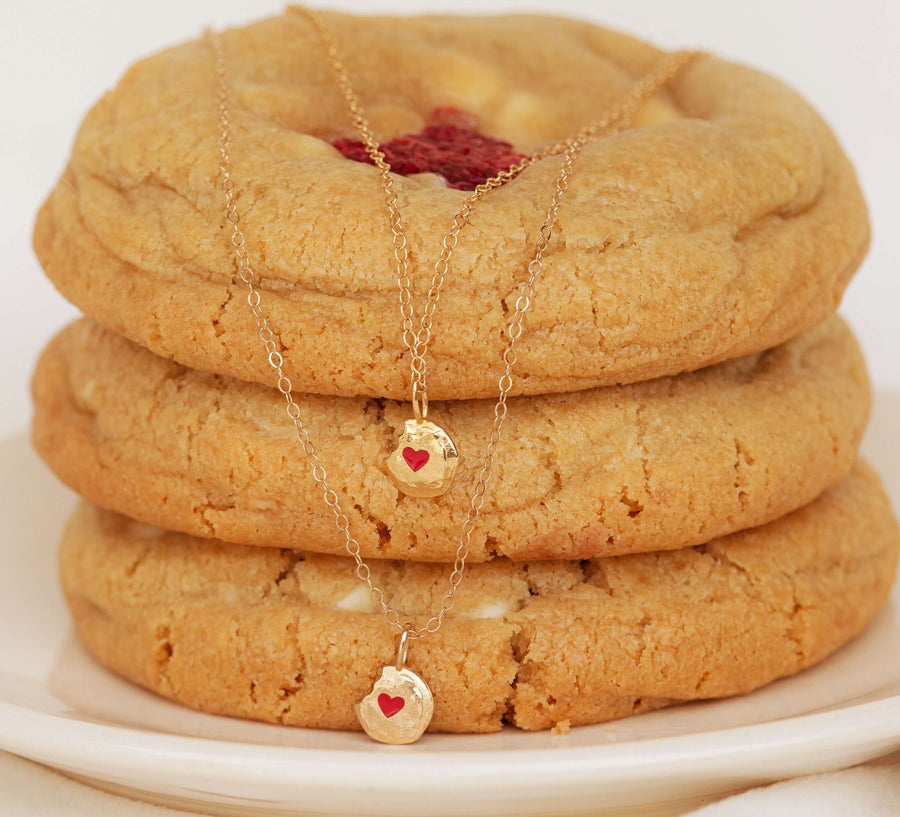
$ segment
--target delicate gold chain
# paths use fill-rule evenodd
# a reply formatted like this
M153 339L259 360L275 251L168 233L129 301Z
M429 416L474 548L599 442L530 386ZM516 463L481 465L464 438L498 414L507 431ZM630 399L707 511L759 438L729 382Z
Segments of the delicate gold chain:
M550 146L497 174L476 187L453 218L452 226L443 239L417 333L415 328L410 279L407 241L391 171L342 62L335 38L320 15L311 9L292 5L290 11L307 18L315 28L324 45L338 84L347 104L350 116L370 158L380 173L389 215L403 328L403 340L410 352L412 402L417 419L424 419L427 414L427 350L432 334L433 317L454 249L458 245L459 236L479 200L490 190L503 186L536 161L565 152L574 139L568 139ZM582 145L598 136L618 131L628 125L643 101L675 75L696 53L680 52L663 60L657 68L637 84L619 105L603 118L587 126L574 137Z
M215 54L219 101L221 187L225 197L225 215L232 228L231 240L237 260L237 276L248 288L247 302L257 323L258 333L268 355L268 363L277 375L276 387L286 400L286 411L295 428L296 437L307 458L312 476L322 492L324 502L333 512L337 529L344 537L346 550L356 563L355 574L364 582L388 623L407 633L409 638L420 638L437 631L454 603L456 591L462 579L471 539L481 510L500 440L502 427L507 414L507 399L513 384L512 370L517 360L516 344L523 332L524 317L531 304L535 283L543 270L543 256L558 220L558 212L577 155L585 144L596 136L598 130L632 114L614 112L598 123L582 130L578 135L522 162L481 185L481 195L493 186L500 186L538 158L562 152L563 158L553 197L540 230L526 280L521 286L514 313L506 328L507 344L502 356L504 371L498 381L499 397L494 409L494 421L462 529L449 584L438 611L421 628L402 621L400 614L387 603L382 589L374 584L370 568L361 557L359 543L349 530L349 520L341 507L338 495L329 485L328 478L293 395L291 382L283 370L284 362L276 337L262 309L256 276L247 253L235 199L230 157L229 74L221 42L217 34L209 29L206 35ZM675 73L661 68L641 83L642 88L655 76L654 90ZM464 207L454 220L455 236L462 230L472 206ZM398 263L407 257L402 228L398 228L402 241L395 238ZM392 224L401 224L394 194L391 206ZM446 256L444 273L456 239L449 243L445 237ZM621 105L616 111L635 111L639 103ZM421 346L412 328L411 310L407 332L415 336L417 349ZM385 190L393 193L389 168ZM433 297L435 305L439 294L439 283ZM680 58L679 67L687 62L681 54Z

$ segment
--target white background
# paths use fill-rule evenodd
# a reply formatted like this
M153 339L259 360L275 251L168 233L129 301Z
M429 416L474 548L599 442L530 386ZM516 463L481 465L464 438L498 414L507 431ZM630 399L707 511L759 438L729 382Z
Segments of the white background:
M540 10L590 17L672 48L699 47L754 65L780 76L810 98L832 124L857 166L871 209L874 239L870 253L846 297L843 309L862 339L878 387L900 390L900 277L897 272L900 231L900 4L894 0L754 0L745 4L718 0L625 0L498 3L462 1L425 3L402 0L351 2L319 4L369 12ZM206 25L226 26L280 11L282 4L268 0L202 2L198 0L95 0L84 2L2 0L0 35L0 232L3 292L0 301L0 434L25 427L30 412L27 381L37 353L53 332L77 314L45 281L29 246L33 215L61 171L77 127L87 109L137 57L199 34Z

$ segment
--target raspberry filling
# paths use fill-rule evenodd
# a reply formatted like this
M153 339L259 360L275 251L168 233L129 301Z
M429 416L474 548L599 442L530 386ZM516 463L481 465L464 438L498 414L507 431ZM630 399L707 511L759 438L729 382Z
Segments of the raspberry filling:
M401 136L384 143L379 146L393 172L404 175L428 172L441 175L451 188L471 191L491 177L524 159L526 155L516 152L511 144L479 133L474 116L456 108L442 107L435 109L422 132ZM364 142L338 138L332 143L347 159L373 164L365 149Z

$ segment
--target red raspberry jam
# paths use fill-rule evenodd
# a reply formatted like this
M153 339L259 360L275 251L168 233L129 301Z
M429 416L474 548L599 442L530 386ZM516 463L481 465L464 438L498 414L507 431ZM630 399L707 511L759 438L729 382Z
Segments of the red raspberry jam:
M398 137L379 145L392 171L401 175L429 172L442 175L450 188L470 191L496 174L523 160L526 156L515 151L510 143L478 133L476 119L464 111L449 107L440 107L433 111L428 123L422 132ZM373 164L362 142L348 139L338 139L332 143L345 157L357 161Z

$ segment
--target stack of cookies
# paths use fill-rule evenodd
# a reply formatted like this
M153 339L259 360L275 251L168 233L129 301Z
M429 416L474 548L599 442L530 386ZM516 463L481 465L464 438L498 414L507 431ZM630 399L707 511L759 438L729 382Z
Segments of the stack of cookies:
M826 125L802 99L769 76L704 55L686 66L641 108L631 129L587 143L574 168L520 341L504 432L455 601L438 632L412 642L407 663L434 692L433 731L488 732L509 724L530 730L593 723L685 701L740 694L819 662L863 629L886 599L895 573L900 535L878 478L856 458L871 399L864 363L849 329L833 313L868 244L867 216L852 168ZM83 643L102 663L131 681L200 710L307 727L359 729L354 707L397 653L397 635L359 577L286 411L236 268L221 182L216 59L202 38L138 62L86 117L64 175L37 216L34 247L49 278L87 316L50 342L34 375L34 445L52 469L85 498L63 534L61 584ZM419 627L441 607L492 425L508 325L559 173L560 158L541 159L481 200L461 236L435 312L428 354L430 411L461 452L455 481L442 496L416 499L398 490L385 463L410 417L410 364L400 316L388 215L377 169L338 150L357 138L321 41L306 16L293 12L221 36L229 66L234 191L260 297L307 429L372 577L390 605ZM664 55L652 46L586 23L546 17L398 19L325 15L375 132L382 141L424 131L435 109L464 110L478 139L503 140L519 156L564 139L610 110ZM476 151L464 143L433 152L443 161L393 176L406 225L414 303L423 304L441 241L468 193L447 184L446 165L468 168Z

